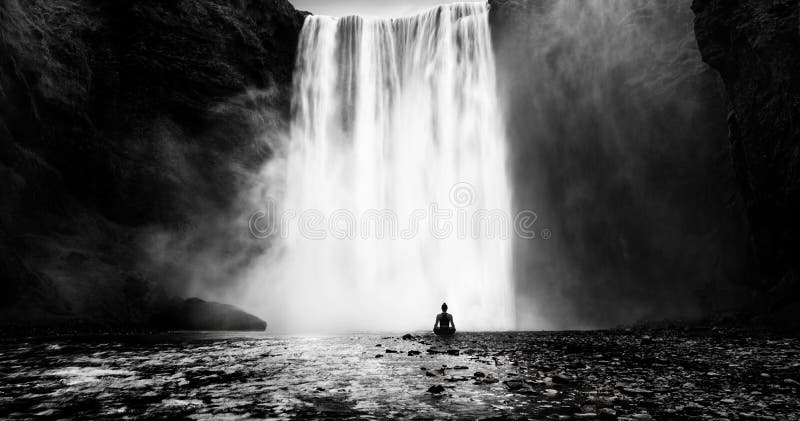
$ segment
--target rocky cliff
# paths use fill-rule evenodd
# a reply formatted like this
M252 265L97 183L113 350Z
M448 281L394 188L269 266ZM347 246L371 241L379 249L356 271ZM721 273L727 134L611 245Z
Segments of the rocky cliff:
M305 16L284 0L184 0L178 1L10 0L0 3L0 197L0 251L2 323L49 323L55 320L108 324L147 324L154 304L168 295L139 265L146 251L140 248L142 232L155 229L188 230L201 212L225 212L243 182L240 168L257 168L272 152L257 138L264 125L282 125L289 113L289 92L297 38ZM252 119L254 109L270 121Z
M491 0L490 18L512 151L511 165L516 189L515 208L537 211L537 233L550 232L553 238L522 242L515 249L522 321L560 320L551 327L608 325L640 319L693 315L726 309L754 290L762 299L755 304L775 314L800 298L798 275L798 173L799 7L796 1L695 0L690 11L690 1L657 3L644 0L577 2L570 0ZM156 272L140 265L155 252L142 247L153 232L178 233L179 248L198 258L235 254L246 260L253 245L227 236L241 236L217 222L230 219L235 193L248 187L247 175L272 155L263 133L283 131L289 111L289 94L296 42L304 16L284 0L182 0L178 1L6 0L0 7L0 324L87 323L105 325L148 325L156 308L170 303L170 279L190 276L169 265L171 253ZM229 267L205 275L225 280L243 261L232 261ZM194 263L190 258L175 265L184 268ZM179 234L202 231L201 236Z
M695 0L691 6L696 15L695 32L703 59L719 72L725 85L730 110L728 114L729 137L736 176L744 201L749 229L748 243L751 268L750 283L762 294L759 303L773 317L797 319L796 305L800 299L800 170L800 3L792 0L758 1Z

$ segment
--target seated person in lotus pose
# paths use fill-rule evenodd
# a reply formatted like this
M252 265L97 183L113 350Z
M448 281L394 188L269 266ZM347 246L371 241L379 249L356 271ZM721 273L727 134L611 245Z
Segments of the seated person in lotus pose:
M455 333L455 327L452 315L447 312L448 307L446 303L443 303L441 307L442 312L436 316L436 320L434 326L434 333L438 335L447 334L451 334Z

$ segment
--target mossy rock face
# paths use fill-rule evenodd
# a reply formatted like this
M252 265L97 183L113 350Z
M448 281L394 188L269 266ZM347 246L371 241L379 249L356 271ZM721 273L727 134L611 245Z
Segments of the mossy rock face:
M266 130L280 131L289 117L291 84L297 41L306 14L295 10L287 0L182 0L178 1L10 0L0 2L0 185L0 256L2 303L0 326L83 324L101 327L144 327L170 295L181 294L183 278L150 265L146 237L150 232L186 232L200 220L213 220L233 207L245 182L243 173L256 171L273 153L260 139ZM254 124L255 113L272 120ZM239 251L250 246L237 244Z

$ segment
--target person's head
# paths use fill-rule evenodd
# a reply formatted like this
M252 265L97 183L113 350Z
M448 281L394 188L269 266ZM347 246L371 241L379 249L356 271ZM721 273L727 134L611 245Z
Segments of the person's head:
M441 308L443 312L447 312L448 307L446 303L443 303L441 306Z

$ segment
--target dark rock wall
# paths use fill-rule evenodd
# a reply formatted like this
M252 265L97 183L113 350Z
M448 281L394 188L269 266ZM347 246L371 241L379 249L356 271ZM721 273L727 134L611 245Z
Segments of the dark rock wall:
M729 137L738 184L743 196L749 227L749 254L754 271L750 281L754 288L763 293L758 303L773 316L798 318L796 305L800 299L800 3L794 0L759 1L694 0L692 8L696 15L695 32L703 59L721 74L729 101L728 121L730 132Z
M9 0L0 3L0 196L0 244L3 251L1 288L12 293L3 298L13 302L37 299L46 308L54 307L42 297L59 302L66 316L117 320L123 324L147 317L141 309L159 294L154 281L136 269L144 251L139 249L139 238L144 228L189 229L199 212L225 212L244 182L237 168L257 168L272 152L256 139L261 127L251 121L252 110L269 109L275 119L269 124L282 124L289 112L289 95L296 43L305 16L284 0L183 0L179 1ZM24 319L24 314L15 314L2 322Z
M511 159L516 209L531 209L537 213L536 230L550 229L551 239L517 240L514 256L518 295L518 315L521 326L564 328L606 326L640 320L699 316L736 307L743 294L744 229L726 134L724 90L716 73L701 61L693 34L690 1L662 2L627 0L490 0L490 18L497 60L499 81L512 147Z

